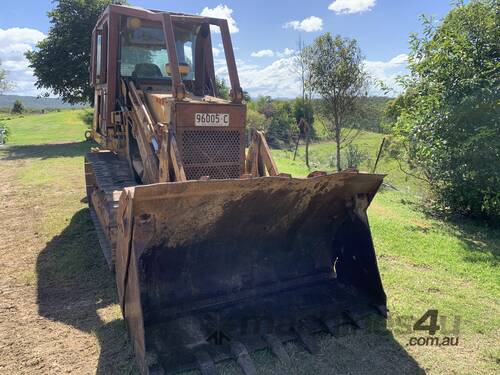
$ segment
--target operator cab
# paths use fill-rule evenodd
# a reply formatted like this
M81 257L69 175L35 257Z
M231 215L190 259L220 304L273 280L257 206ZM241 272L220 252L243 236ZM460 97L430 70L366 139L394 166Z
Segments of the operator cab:
M134 82L135 86L144 93L161 94L163 99L169 97L175 101L187 101L221 103L217 89L213 54L211 29L219 30L217 37L223 47L224 55L218 63L226 63L216 68L228 76L231 89L230 98L226 103L237 104L242 102L243 96L238 77L227 21L215 18L157 11L122 5L111 5L103 12L94 29L92 39L91 84L95 91L94 105L95 111L93 129L93 137L96 141L113 149L117 148L110 139L116 136L116 127L113 122L112 113L121 109L123 94L121 87L123 82Z
M175 141L178 146L178 157L182 162L186 179L193 180L208 176L213 179L238 178L244 173L245 161L245 139L246 105L242 103L243 93L239 83L227 20L200 16L150 10L126 6L110 5L98 21L93 33L91 81L95 91L95 111L92 138L104 147L126 158L138 182L156 182L157 167L150 167L159 160L160 145L167 145ZM228 75L231 88L229 100L218 98L212 42L211 27L221 32L213 38L221 42L225 59L218 59L217 69ZM172 173L170 166L164 178L169 180ZM173 147L165 146L169 153Z
M122 78L132 79L140 85L149 86L153 89L158 85L162 87L162 91L170 91L172 83L172 73L167 50L164 32L161 23L148 22L136 17L128 17L124 16L121 23L120 38L120 74ZM195 47L197 43L205 44L208 26L176 23L173 26L175 42L175 48L178 60L179 72L188 92L193 92L196 86L195 65ZM208 81L197 94L202 95L209 94L215 96L215 85L213 85L213 78L209 77Z

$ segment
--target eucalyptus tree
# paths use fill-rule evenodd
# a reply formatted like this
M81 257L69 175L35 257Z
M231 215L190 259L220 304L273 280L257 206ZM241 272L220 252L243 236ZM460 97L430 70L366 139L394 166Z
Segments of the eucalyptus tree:
M316 38L307 49L309 78L311 87L321 98L320 110L325 121L325 126L336 142L336 170L341 171L341 149L349 145L359 133L359 129L355 126L346 127L349 118L356 109L359 103L359 98L367 95L368 76L363 67L363 56L356 40L326 33Z

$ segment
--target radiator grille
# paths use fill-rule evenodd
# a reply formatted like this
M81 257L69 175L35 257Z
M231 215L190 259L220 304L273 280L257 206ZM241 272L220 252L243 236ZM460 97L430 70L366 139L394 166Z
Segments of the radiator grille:
M242 163L241 156L241 138L239 130L183 130L179 132L180 140L180 151L187 178L191 180L198 179L203 176L208 176L214 179L238 178L241 173L240 167Z
M238 178L240 175L240 165L234 165L214 166L206 165L204 166L185 166L185 171L187 179L198 179L203 176L208 176L212 179L223 179Z

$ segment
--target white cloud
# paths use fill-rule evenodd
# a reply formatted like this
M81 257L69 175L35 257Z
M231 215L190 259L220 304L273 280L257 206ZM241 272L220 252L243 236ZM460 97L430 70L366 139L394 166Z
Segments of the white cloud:
M405 54L400 54L387 61L375 61L365 60L364 65L366 70L370 75L373 80L379 81L383 81L385 85L392 89L396 93L400 93L402 88L397 84L396 78L400 75L407 73L407 62L408 56ZM382 95L383 93L380 89L374 86L370 93L373 94Z
M294 49L286 48L281 52L277 52L277 56L280 57L285 57L293 55L295 52L295 50Z
M321 18L315 16L311 16L300 21L296 20L288 22L282 27L287 28L293 28L293 29L307 32L311 32L318 31L322 30L323 22Z
M279 59L266 66L261 66L254 64L249 64L241 60L237 60L238 72L241 84L243 89L249 92L251 96L268 95L275 97L287 97L292 98L300 95L300 88L297 75L293 68L293 57L288 57ZM223 78L229 83L227 69L224 62L216 62L216 75Z
M288 48L286 48L282 51L276 51L276 52L269 49L266 49L255 52L252 52L250 56L260 58L263 57L272 57L276 56L280 58L287 57L293 55L295 52L295 50Z
M219 48L213 47L212 50L213 56L215 57L219 56L220 52L221 54L221 49Z
M200 14L201 16L217 18L227 19L228 23L229 31L232 33L238 33L239 29L236 24L236 22L232 16L233 10L226 5L219 4L215 8L211 8L205 7ZM219 27L213 27L214 32L220 32Z
M268 49L264 49L256 52L252 52L251 55L253 57L261 58L262 57L272 57L274 56L274 52L272 50Z
M376 4L376 0L335 0L329 5L328 9L333 11L338 14L348 14L359 13L371 10Z
M286 57L282 57L267 65L251 64L239 59L236 61L241 84L243 89L249 92L251 96L265 95L269 95L273 97L284 97L291 98L299 96L301 92L297 73L293 66L295 57L291 56ZM392 94L401 92L401 87L399 87L396 81L396 77L407 72L407 54L400 54L387 61L381 61L365 60L364 64L367 71L373 80L382 80L388 86L394 90ZM229 81L226 64L224 59L215 59L216 76L224 78L228 83ZM382 90L374 85L368 93L372 95L383 95ZM275 56L279 56L279 53L274 52Z
M242 64L240 76L242 87L249 92L252 96L265 95L269 95L273 97L297 97L300 93L300 88L297 76L293 69L293 58L289 57L279 59L268 65L262 68L255 66Z
M408 62L408 55L406 54L399 54L390 60L389 63L393 65L402 65L402 64L406 65Z
M24 52L32 50L32 46L28 44L24 43L14 43L4 47L0 47L0 55L3 61L22 61L24 58Z
M4 29L0 29L0 48L2 48L13 44L20 43L24 43L34 45L46 36L41 32L39 30L27 28L22 28L14 27L16 28Z
M2 68L6 70L7 74L7 80L13 83L15 86L8 94L29 95L37 95L41 93L34 86L35 80L32 69L29 68L29 64L24 55L25 52L32 50L39 41L45 38L44 34L38 30L27 28L20 28L17 27L8 29L0 29L0 61L2 64Z

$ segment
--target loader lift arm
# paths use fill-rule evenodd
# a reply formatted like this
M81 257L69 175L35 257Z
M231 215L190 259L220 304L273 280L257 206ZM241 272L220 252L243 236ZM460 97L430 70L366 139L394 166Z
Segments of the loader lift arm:
M131 111L128 112L129 118L129 125L132 130L132 134L137 141L142 163L138 166L132 165L141 178L144 184L149 184L158 182L181 181L186 181L186 178L181 158L173 130L168 130L168 125L159 123L155 123L148 109L144 99L144 95L137 89L133 81L123 82L124 87L128 88L127 92L129 100L131 104Z
M278 176L279 174L277 166L273 158L263 132L256 130L253 131L251 143L247 153L245 169L247 174L249 174L254 177L273 176Z
M132 130L132 134L137 141L142 163L142 171L137 167L136 171L140 176L142 181L147 184L158 182L159 178L159 165L156 153L159 149L159 143L157 135L155 131L152 118L143 100L137 90L134 83L131 81L127 84L128 90L128 94L132 108L129 120Z

